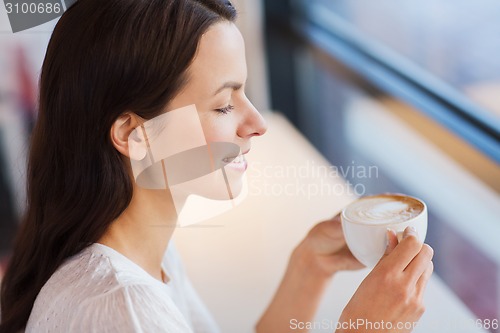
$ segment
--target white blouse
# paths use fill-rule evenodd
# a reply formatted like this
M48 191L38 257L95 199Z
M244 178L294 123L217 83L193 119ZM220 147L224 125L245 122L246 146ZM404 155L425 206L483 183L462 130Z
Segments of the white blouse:
M110 332L199 333L219 333L219 328L197 295L184 270L179 257L173 246L169 246L163 260L163 268L169 278L168 282L164 283L154 278L139 266L118 252L104 245L95 243L69 259L54 273L41 290L37 297L26 328L26 333L59 332Z

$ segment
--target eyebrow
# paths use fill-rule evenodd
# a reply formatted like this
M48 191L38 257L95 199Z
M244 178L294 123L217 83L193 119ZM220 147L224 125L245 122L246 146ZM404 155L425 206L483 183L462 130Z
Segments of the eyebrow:
M218 88L214 94L214 96L218 94L222 91L226 89L230 88L234 90L238 90L244 85L242 84L237 82L231 81L224 83L219 89Z

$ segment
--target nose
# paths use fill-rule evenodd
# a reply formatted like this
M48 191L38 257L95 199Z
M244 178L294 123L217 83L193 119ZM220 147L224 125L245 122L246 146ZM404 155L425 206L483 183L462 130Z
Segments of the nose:
M240 124L238 128L237 135L242 138L247 139L256 136L260 136L264 134L267 130L267 124L263 117L249 100L245 96L244 110Z

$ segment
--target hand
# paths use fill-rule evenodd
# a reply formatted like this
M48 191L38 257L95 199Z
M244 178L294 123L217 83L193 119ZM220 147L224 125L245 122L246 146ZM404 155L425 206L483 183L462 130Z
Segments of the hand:
M374 323L391 323L393 329L377 329L376 333L389 332L405 333L413 331L409 325L417 322L425 311L422 300L427 283L433 271L433 265L432 261L433 251L431 247L418 241L415 230L408 228L404 231L403 238L399 244L395 232L388 231L388 243L386 251L383 257L362 283L344 310L339 320L340 323L347 323L351 320L355 322L359 319ZM372 331L366 327L360 327L355 331L368 333ZM401 329L397 328L398 323L407 324ZM337 333L347 333L351 330L337 330Z
M309 271L317 272L318 276L331 277L335 272L343 270L356 270L364 267L351 253L346 244L343 234L340 218L340 213L331 219L320 223L313 227L305 238L299 245L294 252L294 256L299 258L299 260L306 261Z
M256 332L266 332L280 333L290 332L290 322L292 318L300 322L309 322L313 320L317 309L331 276L339 270L358 269L364 267L353 256L347 247L343 235L339 214L332 219L320 223L313 227L302 242L295 248L282 281L271 303L256 326Z

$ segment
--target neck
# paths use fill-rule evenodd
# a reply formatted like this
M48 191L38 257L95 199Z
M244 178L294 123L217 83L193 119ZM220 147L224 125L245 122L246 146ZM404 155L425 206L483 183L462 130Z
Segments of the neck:
M177 221L177 216L170 192L166 191L157 191L145 190L138 188L134 188L134 195L128 207L110 226L103 236L98 242L102 244L110 247L124 255L141 267L152 276L162 282L162 271L161 264L167 247L175 229Z

